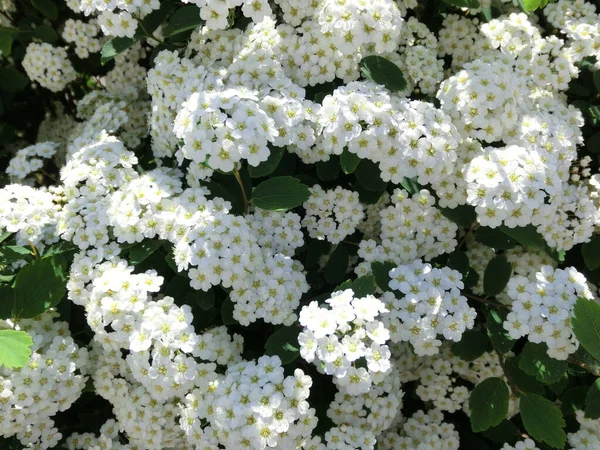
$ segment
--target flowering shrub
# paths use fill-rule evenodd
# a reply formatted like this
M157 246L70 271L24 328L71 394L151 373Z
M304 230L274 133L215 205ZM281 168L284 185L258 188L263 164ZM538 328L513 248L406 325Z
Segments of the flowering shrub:
M582 0L227 0L0 0L0 449L247 450L267 449L360 450L598 450L600 446L600 159L600 16L594 2Z

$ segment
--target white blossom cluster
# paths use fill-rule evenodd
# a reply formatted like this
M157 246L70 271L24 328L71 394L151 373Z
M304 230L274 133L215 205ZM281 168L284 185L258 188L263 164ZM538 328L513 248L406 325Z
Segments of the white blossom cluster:
M36 245L43 249L44 245L57 242L56 230L57 220L56 212L57 208L55 202L60 198L57 192L53 192L48 189L35 189L26 185L10 184L0 190L0 228L10 233L16 233L16 241L18 245Z
M389 272L390 277L389 288L402 294L402 298L397 298L393 292L386 292L382 298L383 302L394 304L384 322L391 331L392 327L396 330L390 333L390 340L395 343L408 340L413 346L416 354L420 356L437 354L442 341L437 338L441 334L446 340L459 341L465 330L473 328L476 313L459 290L463 288L462 275L457 271L446 267L434 268L421 260L415 260L414 262L396 267Z
M358 254L365 261L356 267L355 271L363 275L370 272L371 263L375 261L381 262L391 261L397 264L409 263L420 257L427 261L439 255L452 252L457 245L456 236L458 228L455 223L444 217L438 209L434 206L435 200L428 190L423 190L411 196L404 189L396 189L391 197L392 205L379 209L381 232L377 239L364 239L360 242Z
M540 450L532 439L527 438L527 439L517 442L514 446L507 443L506 442L500 450ZM583 450L583 447L576 447L578 448L582 448L582 450Z
M30 174L43 168L44 164L43 159L47 159L52 157L55 155L58 144L53 142L41 142L39 143L19 150L13 158L9 161L8 166L5 171L12 178L22 183Z
M576 420L580 425L580 429L576 432L572 433L568 433L567 438L569 444L573 450L591 450L598 447L600 444L600 433L598 427L599 423L598 419L590 419L585 417L585 413L578 409L575 413Z
M398 184L405 178L416 178L422 185L430 183L435 187L452 171L457 158L457 149L460 138L456 128L452 123L450 116L426 102L405 100L389 93L386 89L369 82L353 82L337 89L323 100L323 105L316 114L321 131L312 160L305 161L326 160L330 154L340 155L345 148L363 159L368 159L378 164L383 180Z
M286 377L279 356L262 356L256 361L244 361L228 365L226 372L198 388L186 397L186 405L181 419L189 443L197 449L199 445L203 448L243 448L262 449L274 447L281 448L297 448L310 437L317 422L314 410L307 401L313 380L297 368L292 375ZM204 423L209 423L201 429Z
M459 450L459 435L453 424L444 422L444 414L440 411L436 409L432 409L427 412L420 410L415 413L402 424L397 431L389 431L383 434L378 440L378 447L385 450L404 449L427 449L432 448L443 450Z
M59 315L53 311L49 311L33 319L21 319L17 325L9 321L0 321L0 328L5 329L19 329L27 332L33 340L32 353L26 365L17 370L0 366L0 435L6 437L15 435L24 446L33 446L40 449L53 448L62 437L51 418L61 411L66 411L80 396L86 384L88 369L88 353L86 348L81 348L73 341L66 322L53 321Z
M555 269L551 266L542 266L534 281L522 276L513 276L508 283L506 294L513 300L512 309L508 314L503 326L514 340L526 336L530 342L548 344L548 355L556 359L565 360L578 349L579 343L574 335L571 323L573 316L573 308L578 298L595 301L594 296L587 283L585 276L572 267L568 267L564 269Z
M353 397L369 392L372 384L382 380L391 369L389 348L386 344L391 334L377 318L382 313L387 311L382 302L373 296L355 298L351 289L332 293L330 298L326 300L330 308L320 307L316 300L302 308L299 315L299 323L304 327L298 338L300 345L300 353L303 359L316 365L319 370L329 375L333 375L335 384ZM366 368L357 363L366 361Z
M311 197L303 205L306 213L302 220L302 226L306 228L311 238L326 240L334 244L338 244L348 236L354 233L358 225L364 217L364 209L358 198L358 193L339 186L331 190L325 190L319 185L315 185L310 189Z
M120 443L118 437L119 430L118 427L118 423L113 419L108 419L100 428L100 433L98 437L93 433L88 432L84 433L78 433L76 432L67 437L65 444L69 450L86 450L92 448L98 448L102 450L108 449L121 450L129 450L129 445Z
M33 81L38 82L41 86L54 92L62 91L70 82L76 79L76 73L68 57L66 50L60 47L55 47L46 43L30 43L27 47L26 52L22 64L28 77Z
M84 22L80 20L66 19L62 33L63 39L67 42L75 44L75 54L82 59L89 57L90 53L97 53L102 49L103 41L100 36L97 36L100 31L96 21L92 20L88 22Z
M275 254L281 253L287 256L293 256L294 250L304 245L304 239L301 229L301 219L299 215L291 212L281 212L262 210L257 208L253 215L248 215L247 219L254 235L257 240L257 244L262 248L268 249Z

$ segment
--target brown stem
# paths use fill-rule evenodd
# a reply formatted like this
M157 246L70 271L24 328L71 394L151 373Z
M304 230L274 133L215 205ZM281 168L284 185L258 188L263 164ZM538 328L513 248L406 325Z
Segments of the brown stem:
M249 203L241 177L239 172L235 167L234 169L234 175L240 187L242 194L244 202L244 214L245 216L248 212L248 205Z
M481 297L466 293L463 294L468 298L493 306L501 307L503 308L510 309L510 306L502 304L502 303L493 302L489 300L485 297Z
M477 229L480 225L478 222L474 222L461 241L457 247L458 248L462 247L462 246L473 232L473 231Z
M600 372L597 368L593 367L586 363L582 361L571 356L567 359L568 363L572 364L584 369L585 370L591 374L595 376L600 377Z

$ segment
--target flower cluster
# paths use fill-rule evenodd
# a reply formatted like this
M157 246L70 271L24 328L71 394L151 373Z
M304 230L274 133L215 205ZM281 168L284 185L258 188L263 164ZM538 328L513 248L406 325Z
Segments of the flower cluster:
M350 395L355 396L366 393L370 390L372 383L380 381L387 372L391 370L390 351L386 343L390 337L390 333L376 317L387 311L381 301L372 296L354 298L352 289L334 292L327 301L331 309L322 307L315 301L302 308L299 317L299 322L304 328L298 337L301 348L300 352L303 359L314 364L325 373L334 376L334 382ZM366 368L362 366L359 362L366 362Z
M391 197L392 205L380 209L381 232L379 236L380 244L372 239L363 239L359 245L358 255L365 261L356 267L357 273L368 272L371 263L375 261L382 262L389 260L397 264L409 263L418 258L422 258L428 261L435 257L445 253L450 253L457 245L456 237L457 225L444 217L434 205L435 200L428 190L422 190L411 197L404 189L396 189Z
M459 342L464 331L473 328L476 312L468 303L460 291L464 286L462 282L462 276L458 271L445 267L437 268L416 259L413 263L397 266L388 273L390 277L389 288L404 295L400 298L396 298L394 293L386 292L382 298L385 304L392 303L393 307L383 321L390 330L390 338L392 342L408 341L412 344L418 356L437 354L442 341L436 338L441 334L446 339Z
M339 186L332 190L325 191L320 185L315 185L310 189L311 197L303 205L307 213L302 220L302 226L306 228L310 236L317 239L325 239L333 244L338 244L348 236L355 232L356 228L364 217L364 209L358 198L358 193L343 188Z
M79 20L67 19L65 22L64 28L62 34L63 39L67 42L75 44L75 52L77 56L83 59L89 57L90 53L97 53L102 49L103 41L98 35L99 29L96 21L92 20L88 22L84 22Z
M76 73L71 63L68 58L66 50L46 43L30 43L27 48L25 56L22 63L28 77L32 80L38 82L41 86L54 92L62 91L70 82L76 79Z
M52 310L33 319L21 319L15 328L25 331L32 337L33 342L32 353L26 365L18 370L0 367L0 435L6 437L16 435L23 446L35 446L40 449L47 449L55 446L62 436L54 424L52 417L61 411L67 410L78 398L86 385L87 377L87 349L79 347L72 339L66 322L53 321L59 315ZM13 328L14 324L8 321L0 321L0 329Z
M42 142L19 150L13 158L9 162L6 172L8 175L22 183L25 178L30 174L43 168L44 164L43 159L48 159L55 155L58 144L53 142Z
M508 314L503 326L515 340L526 335L530 342L537 343L543 342L548 345L547 355L560 360L565 360L578 349L579 343L573 333L571 322L573 315L573 308L577 299L582 298L594 301L594 296L588 285L584 276L571 266L565 269L555 269L551 266L542 266L540 271L536 273L536 279L532 281L528 278L521 276L512 277L507 286L507 296L513 300L512 309Z

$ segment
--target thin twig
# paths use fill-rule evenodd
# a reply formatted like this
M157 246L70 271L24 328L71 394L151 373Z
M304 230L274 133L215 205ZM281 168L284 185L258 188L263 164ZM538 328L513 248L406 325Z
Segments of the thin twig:
M466 293L463 293L466 297L492 306L496 306L508 309L510 309L510 305L505 305L501 303L493 302L484 297L481 297Z
M480 225L478 222L474 222L461 241L458 245L457 248L461 248L468 238Z

